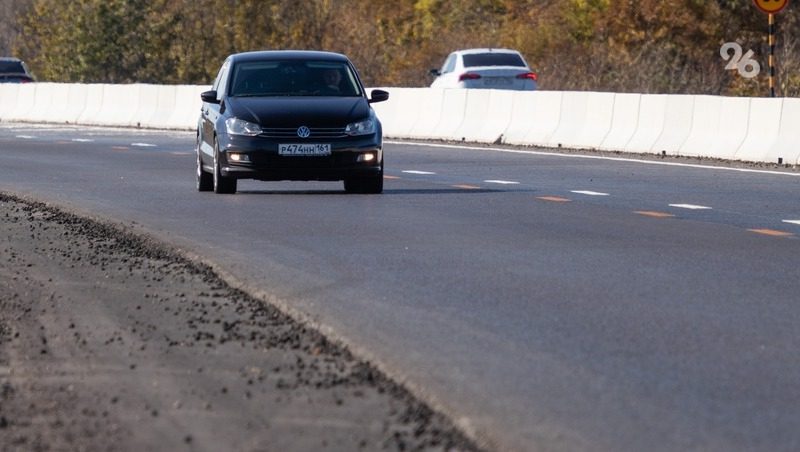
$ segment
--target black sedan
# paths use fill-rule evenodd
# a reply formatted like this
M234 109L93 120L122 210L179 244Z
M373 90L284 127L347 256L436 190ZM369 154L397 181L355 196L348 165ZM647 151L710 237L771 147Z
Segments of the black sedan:
M35 81L28 68L23 61L16 58L8 57L0 57L0 83L27 83Z
M254 179L267 181L290 180L344 181L345 191L357 193L382 193L383 187L382 127L369 103L388 100L388 92L374 89L368 98L355 68L347 57L336 53L311 51L262 51L233 54L225 60L210 91L202 93L202 113L198 124L197 145L197 187L199 191L213 191L217 193L236 193L238 179Z

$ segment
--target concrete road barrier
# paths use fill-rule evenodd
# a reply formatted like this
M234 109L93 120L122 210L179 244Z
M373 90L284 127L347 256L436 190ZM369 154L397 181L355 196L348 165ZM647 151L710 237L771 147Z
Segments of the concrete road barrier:
M738 160L753 161L763 161L769 151L777 141L781 119L782 99L774 98L752 98L750 102L750 107L746 138L736 152L734 158Z
M425 101L429 94L427 89L423 88L391 88L386 90L390 92L389 102L373 104L375 107L382 108L381 105L387 103L394 106L395 114L382 121L384 129L384 136L402 138L409 138L413 137L412 133L417 123L421 120L420 107Z
M784 98L777 139L769 149L764 157L764 161L777 163L780 160L784 164L800 164L800 99L794 98Z
M86 101L86 105L77 121L79 124L98 125L103 124L103 119L100 113L103 105L104 85L100 84L87 84Z
M436 126L425 138L444 139L454 139L460 142L460 137L454 135L463 122L467 103L467 96L470 90L458 89L443 89L442 105L440 118Z
M34 102L32 106L21 119L31 122L53 122L50 118L53 106L54 98L59 91L67 92L64 90L59 90L56 83L40 83L30 84L34 89Z
M706 96L695 96L694 109L689 133L686 139L679 149L679 154L687 156L700 156L714 146L719 131L722 114L722 97L716 96Z
M70 124L76 124L78 120L86 108L89 94L89 85L81 84L69 84L66 89L68 91L66 104L56 119L59 122Z
M458 139L470 142L492 143L498 141L509 124L511 109L511 98L508 91L495 90L467 90L467 103L462 123L454 135Z
M544 146L559 126L563 93L558 91L535 91L515 93L512 108L511 122L504 136L504 143L522 145L539 145Z
M586 98L586 110L584 122L580 129L574 131L574 137L569 140L569 147L585 149L598 149L601 145L610 131L612 123L615 99L614 93L589 92Z
M375 88L367 89L368 94L371 98L371 92L375 89L380 89L391 93L388 101L372 104L376 114L383 127L384 134L398 135L401 131L397 128L398 120L398 109L399 103L397 100L402 99L409 96L400 95L398 96L393 96L392 93L399 93L400 91L410 89L408 88L397 88L391 89L382 87L380 88ZM387 129L387 127L391 127L391 129Z
M176 93L175 107L173 112L166 121L163 128L173 129L192 130L196 130L202 104L200 97L201 93L212 88L206 85L175 85Z
M150 118L154 115L159 106L160 101L159 96L160 93L159 86L148 84L137 85L138 91L138 106L132 115L127 125L133 127L154 127L150 122Z
M35 101L36 83L18 84L17 98L13 109L9 112L8 119L14 121L27 121L35 105Z
M383 125L384 138L414 138L540 146L588 148L636 153L653 153L790 164L800 164L800 99L741 98L697 95L661 95L624 93L537 91L533 92L384 87L390 94L389 101L372 105ZM201 106L200 93L209 89L207 85L159 85L137 84L124 85L32 83L28 84L0 84L0 121L17 121L194 130L197 126Z
M0 120L10 120L12 113L16 110L17 106L20 84L8 83L2 83L0 86Z
M641 94L621 93L614 94L612 119L609 131L599 146L599 149L618 151L624 150L626 145L631 139L636 131L638 125Z
M575 92L569 91L563 93L561 107L561 112L558 127L548 140L547 145L551 147L570 147L574 142L577 133L585 126L588 104L589 92Z
M482 127L478 128L471 136L475 141L490 143L501 143L505 133L512 119L512 109L515 92L506 90L491 90L488 110L482 119ZM464 135L471 135L468 131Z
M103 85L103 101L100 113L101 117L97 123L116 126L130 126L134 115L139 107L140 99L140 85L136 84L126 85L108 85Z
M665 127L665 118L667 99L668 95L642 95L639 108L638 124L635 132L624 148L625 151L637 153L651 153L654 145L662 133Z
M444 93L443 89L430 88L422 98L414 113L418 115L418 119L409 133L409 138L430 138L439 123L442 113Z
M666 97L666 101L664 115L664 126L661 133L658 138L651 147L651 152L659 154L663 152L670 154L678 154L681 147L689 136L691 131L695 96L685 95L671 95Z

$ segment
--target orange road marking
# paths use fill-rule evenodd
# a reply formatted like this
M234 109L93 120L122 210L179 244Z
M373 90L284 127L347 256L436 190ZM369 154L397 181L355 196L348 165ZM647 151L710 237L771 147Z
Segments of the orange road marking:
M663 212L651 211L635 211L634 213L645 216L656 218L667 218L674 217L675 215Z
M453 185L453 187L467 190L471 190L480 189L481 187L473 185L463 184L456 184L458 185Z
M400 179L400 177L396 176L384 175L384 179L387 180L393 180Z
M540 196L542 197L537 197L537 199L553 202L571 202L571 200L566 198L554 196Z
M795 235L795 234L783 231L776 230L770 229L748 229L748 231L764 235L776 237L790 237Z
M128 147L120 146L112 146L112 149L115 150L126 150L130 149Z
M58 144L70 144L70 142L66 141L60 141L62 140L55 142Z

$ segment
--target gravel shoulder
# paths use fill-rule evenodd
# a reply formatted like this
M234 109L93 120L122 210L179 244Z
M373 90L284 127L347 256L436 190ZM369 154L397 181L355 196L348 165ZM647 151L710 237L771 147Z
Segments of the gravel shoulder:
M98 223L46 205L0 193L1 228L0 258L0 444L8 451L87 450L227 450L252 451L336 450L479 450L452 423L344 348L265 303L227 285L209 267L191 262L166 246L108 224Z

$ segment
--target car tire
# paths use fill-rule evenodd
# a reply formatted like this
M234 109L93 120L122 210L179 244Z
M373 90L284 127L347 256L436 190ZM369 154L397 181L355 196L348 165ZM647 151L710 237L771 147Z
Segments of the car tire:
M219 160L219 153L220 153L218 144L215 138L214 155L213 189L213 191L218 194L234 194L237 190L237 180L234 178L226 177L221 174L221 168Z
M203 168L199 134L198 136L196 153L197 155L196 182L197 190L201 192L205 192L213 190L214 184L213 175L207 172Z
M374 176L363 178L353 178L344 180L344 188L347 193L372 194L380 194L383 190L383 171L382 167L380 173Z

